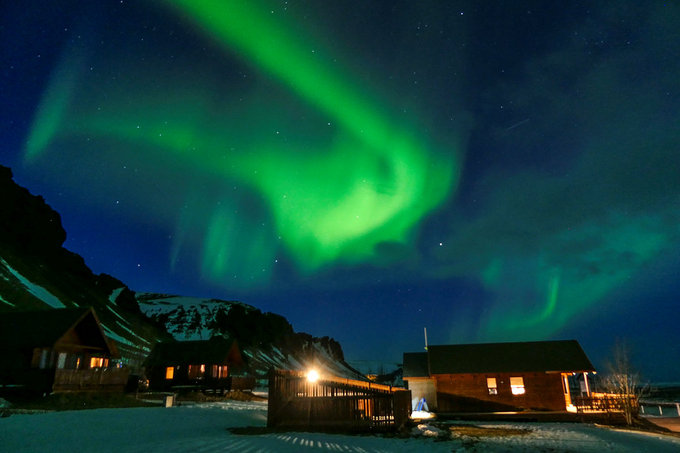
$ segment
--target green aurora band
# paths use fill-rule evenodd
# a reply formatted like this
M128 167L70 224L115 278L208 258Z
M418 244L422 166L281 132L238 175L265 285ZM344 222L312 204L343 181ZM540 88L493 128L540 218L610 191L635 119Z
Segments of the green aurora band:
M372 259L380 243L409 243L414 226L454 191L460 171L456 148L437 153L423 136L402 120L393 120L352 83L311 51L292 24L278 21L258 2L184 1L170 2L179 14L191 18L201 30L216 39L228 55L234 53L293 92L303 104L316 110L328 129L311 140L301 134L284 143L269 133L282 119L276 117L266 99L254 102L245 112L233 103L217 105L208 85L196 88L196 81L167 80L165 75L157 77L166 89L154 95L135 83L136 77L132 76L123 96L104 85L79 98L74 88L80 53L76 49L66 56L54 74L39 109L26 145L25 160L32 163L58 139L92 137L126 143L141 149L161 166L171 152L171 160L180 165L223 180L225 196L235 183L250 187L264 200L276 231L253 233L248 239L250 245L237 244L246 234L238 234L232 208L216 207L203 231L202 275L218 282L238 272L251 273L251 284L259 284L271 274L261 263L274 261L280 240L301 271L308 273L334 262L356 263ZM196 230L197 213L179 213L172 260L178 255L189 230ZM226 143L239 143L237 152Z

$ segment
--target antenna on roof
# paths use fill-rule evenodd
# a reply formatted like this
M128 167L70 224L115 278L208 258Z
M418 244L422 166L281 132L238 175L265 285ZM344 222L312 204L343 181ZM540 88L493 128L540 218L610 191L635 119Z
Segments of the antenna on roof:
M424 332L425 348L424 348L427 352L428 348L427 329L425 326L424 328Z

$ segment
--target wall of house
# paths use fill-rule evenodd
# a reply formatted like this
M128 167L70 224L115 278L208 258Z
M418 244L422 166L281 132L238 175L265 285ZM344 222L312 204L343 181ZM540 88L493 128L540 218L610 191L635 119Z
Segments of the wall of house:
M204 371L200 371L201 365L173 364L165 364L150 366L146 367L146 377L150 380L150 385L153 390L164 391L168 391L177 386L191 386L197 388L222 390L254 388L254 380L250 379L238 379L234 380L229 374L229 367L226 365L217 365L209 363L202 366ZM174 368L172 379L166 379L166 371L169 366ZM240 387L233 387L234 383ZM213 369L214 366L222 369ZM214 372L217 376L212 376Z
M496 373L435 375L437 390L438 411L443 412L462 412L493 411L534 409L539 410L553 410L562 411L566 409L563 387L560 373L552 373L536 372L534 373ZM523 377L525 393L521 395L512 395L510 384L510 377ZM490 394L487 385L487 378L496 378L497 394Z
M421 399L424 398L430 411L435 411L437 408L437 401L435 383L434 379L424 378L406 378L407 388L411 390L412 400L412 410L416 410L416 406Z

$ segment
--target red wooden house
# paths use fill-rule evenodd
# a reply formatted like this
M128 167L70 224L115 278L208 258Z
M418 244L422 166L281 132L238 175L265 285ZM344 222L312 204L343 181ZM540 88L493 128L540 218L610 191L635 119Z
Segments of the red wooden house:
M0 313L0 387L17 387L42 393L66 391L122 391L127 381L128 369L111 365L111 359L119 357L115 344L108 341L92 308L79 308L77 309L55 309L19 312Z
M516 410L543 410L564 411L572 408L573 396L581 396L581 392L589 395L588 374L595 369L576 340L556 341L474 344L429 346L427 352L404 354L404 378L416 402L424 397L430 409L440 412L484 412ZM576 386L576 379L580 379L582 385Z

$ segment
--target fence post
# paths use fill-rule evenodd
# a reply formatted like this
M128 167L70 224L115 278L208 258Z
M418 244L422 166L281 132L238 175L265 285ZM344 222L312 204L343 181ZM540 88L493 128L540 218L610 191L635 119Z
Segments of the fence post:
M410 415L411 405L411 390L405 390L403 391L397 391L393 393L392 392L395 429L400 430L405 427Z
M276 380L276 373L274 368L269 370L268 406L267 417L267 427L272 428L276 426L277 422L274 414L278 411L278 407L277 401L279 397L275 382Z

